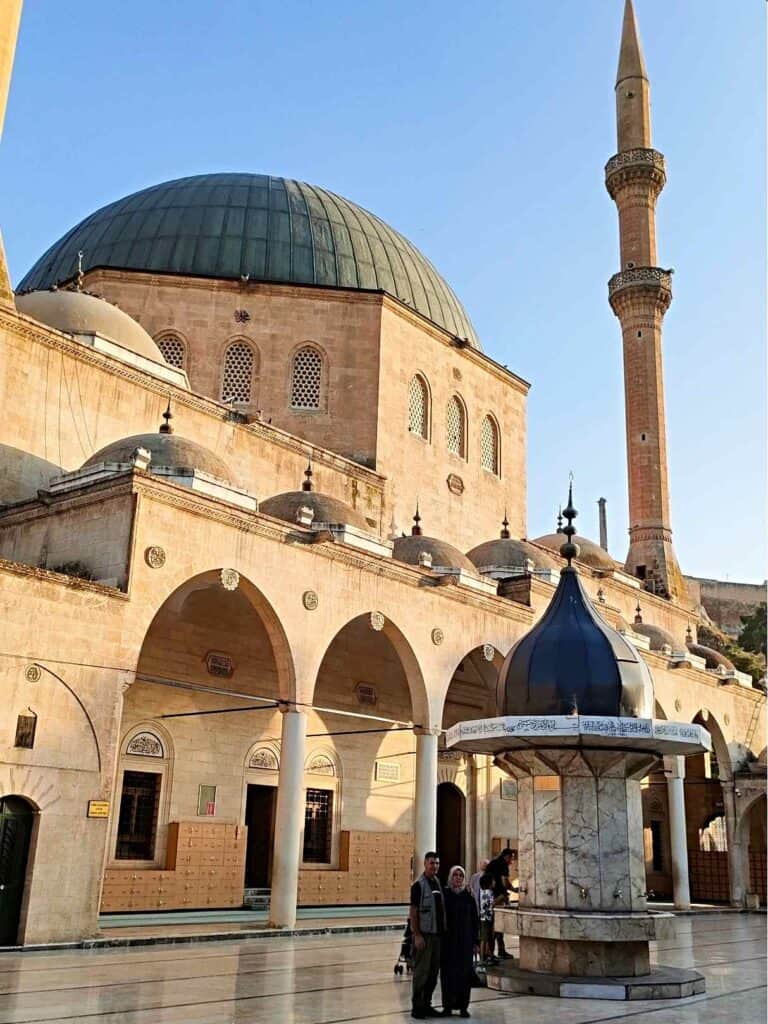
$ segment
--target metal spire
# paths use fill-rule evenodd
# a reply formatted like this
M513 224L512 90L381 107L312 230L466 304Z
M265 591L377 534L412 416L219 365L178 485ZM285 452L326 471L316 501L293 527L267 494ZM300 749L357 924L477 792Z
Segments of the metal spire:
M643 623L641 607L638 599L635 611L635 615L634 620L635 624L641 624Z
M502 520L502 529L500 535L501 539L510 539L509 523L507 515L507 511L505 507L503 522Z
M563 532L567 539L561 546L560 551L561 556L567 559L569 570L571 567L572 559L578 556L580 550L578 546L573 543L572 539L576 532L573 521L579 514L573 505L572 492L572 473L569 485L568 502L561 515L567 520L567 525L557 532Z
M419 513L419 506L417 501L415 513L413 517L414 525L412 528L411 533L412 536L418 536L422 535L422 531L420 525L421 517Z
M169 396L167 407L162 416L164 423L159 426L159 433L164 434L173 434L173 428L170 424L170 422L173 417L171 410L171 405L170 398Z
M312 481L313 473L311 459L310 459L304 472L305 479L302 483L302 490L309 493L313 488Z

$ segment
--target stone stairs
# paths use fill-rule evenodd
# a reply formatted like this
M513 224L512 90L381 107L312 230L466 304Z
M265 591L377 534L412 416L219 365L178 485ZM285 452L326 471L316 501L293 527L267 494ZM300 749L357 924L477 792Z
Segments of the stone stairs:
M244 888L243 905L253 910L268 910L271 892L269 888Z

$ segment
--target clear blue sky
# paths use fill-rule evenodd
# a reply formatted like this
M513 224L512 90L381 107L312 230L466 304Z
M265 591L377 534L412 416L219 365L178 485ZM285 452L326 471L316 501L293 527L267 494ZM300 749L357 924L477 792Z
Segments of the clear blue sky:
M372 210L412 240L439 268L466 305L488 353L533 383L529 406L529 535L550 532L572 468L584 534L597 536L597 497L608 499L610 548L619 559L626 555L627 504L620 331L607 303L606 281L618 267L616 214L603 185L603 165L616 149L613 93L623 0L510 0L470 4L453 0L330 2L223 0L26 0L0 164L1 220L14 282L53 240L95 208L145 186L187 174L225 170L267 172L321 184ZM675 267L675 300L665 322L665 378L675 544L684 572L755 581L764 579L765 79L765 4L752 0L635 0L653 92L654 143L667 157L669 182L659 204L659 263Z

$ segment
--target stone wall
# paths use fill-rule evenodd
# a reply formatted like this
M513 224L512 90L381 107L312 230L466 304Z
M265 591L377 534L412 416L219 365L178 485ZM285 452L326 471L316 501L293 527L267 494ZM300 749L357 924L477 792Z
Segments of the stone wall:
M710 619L722 630L731 636L737 637L742 628L741 617L745 617L753 613L758 605L766 602L766 584L751 584L691 577L686 577L686 581L692 599L696 605L702 605Z

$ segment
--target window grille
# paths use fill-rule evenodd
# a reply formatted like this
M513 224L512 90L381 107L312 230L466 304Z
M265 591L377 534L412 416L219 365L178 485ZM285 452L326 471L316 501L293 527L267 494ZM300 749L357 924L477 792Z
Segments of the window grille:
M128 771L124 773L119 815L116 859L143 860L151 860L154 856L161 778L159 773Z
M496 475L499 473L499 443L497 426L490 416L486 416L483 421L481 431L481 461L482 467Z
M177 336L170 335L161 338L157 341L157 345L163 357L168 364L183 370L185 363L185 345Z
M331 863L333 792L329 790L312 789L308 788L306 792L306 801L303 858L305 863Z
M453 396L448 403L446 420L447 442L448 450L464 458L466 446L466 428L464 410L461 402L457 396Z
M428 397L426 383L418 374L411 379L409 390L409 431L424 438L428 438Z
M237 402L246 403L251 400L252 381L254 361L253 352L249 346L242 342L234 342L228 348L225 356L221 398L223 402Z
M307 346L300 349L294 357L291 390L291 407L297 409L320 409L321 389L322 358L319 352L313 347Z

